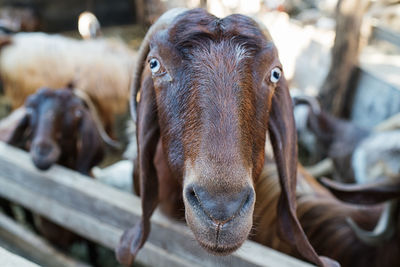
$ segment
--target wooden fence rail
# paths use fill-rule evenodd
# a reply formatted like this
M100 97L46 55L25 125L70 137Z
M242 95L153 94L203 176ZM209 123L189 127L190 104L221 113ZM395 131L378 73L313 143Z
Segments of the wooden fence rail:
M8 250L13 253L22 255L28 259L41 265L51 267L90 267L88 265L72 258L59 251L48 242L36 234L0 212L0 246ZM5 266L0 263L0 266Z
M93 241L111 249L115 248L123 231L137 222L141 216L140 201L137 197L102 184L94 180L57 165L44 172L37 170L33 165L27 153L0 142L0 196L23 206ZM151 266L275 266L283 267L292 266L312 266L306 263L250 241L246 241L244 245L238 251L227 257L212 256L199 247L192 233L184 224L172 221L157 212L152 216L152 230L148 241L138 255L138 261Z
M4 249L0 247L0 266L5 267L16 267L14 266L23 267L39 267L39 266L27 260L9 252L10 251L4 250Z

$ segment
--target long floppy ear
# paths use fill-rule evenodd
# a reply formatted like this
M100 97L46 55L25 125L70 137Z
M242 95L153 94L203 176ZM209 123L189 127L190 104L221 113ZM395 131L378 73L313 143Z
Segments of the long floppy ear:
M99 163L103 159L104 153L104 145L96 126L90 114L87 110L82 111L82 116L78 130L77 143L77 160L75 168L79 172L86 175L90 175L90 171L92 167Z
M344 184L332 181L326 178L321 178L319 181L332 192L335 196L344 201L356 204L364 204L368 205L381 203L393 199L400 198L400 179L384 179L373 183L365 184Z
M140 194L142 205L142 218L134 227L129 229L124 232L116 249L116 256L118 261L125 265L131 265L136 255L147 239L150 231L150 218L158 203L158 180L153 160L155 155L157 144L160 137L160 132L157 115L156 98L152 79L149 70L145 71L144 64L150 50L150 41L152 36L159 31L167 28L174 20L178 16L188 10L183 8L176 8L170 10L165 13L151 26L143 40L139 51L138 60L131 87L131 95L130 102L131 114L137 125L138 159L137 166L139 170L134 173L135 178L139 177L139 190L136 186L138 183L134 181L135 191Z
M25 141L24 139L26 131L29 125L29 115L26 111L25 107L21 107L12 112L11 114L0 122L0 140L6 142L11 145L18 146L22 145Z
M297 162L297 141L296 130L294 122L292 102L289 93L287 83L283 75L275 90L270 109L269 128L269 132L279 175L281 188L281 194L278 205L278 222L280 235L292 245L296 247L297 251L306 259L319 266L340 266L337 262L325 257L319 257L309 242L304 232L296 215L296 196Z
M158 141L160 137L160 133L157 114L156 100L155 93L151 76L149 74L143 81L141 89L141 95L137 110L137 131L138 153L139 183L142 208L142 218L134 227L125 231L120 240L119 245L116 250L117 260L124 265L131 265L136 255L147 239L150 231L150 218L158 203L158 180L156 170L153 162Z

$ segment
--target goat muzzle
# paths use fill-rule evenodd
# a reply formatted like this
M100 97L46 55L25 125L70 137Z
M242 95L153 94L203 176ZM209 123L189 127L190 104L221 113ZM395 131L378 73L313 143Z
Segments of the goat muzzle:
M60 149L57 144L51 141L34 141L31 147L30 152L32 159L33 162L36 167L42 170L46 170L50 168L52 164L56 163L58 161L60 154Z
M184 190L184 198L187 222L201 246L213 254L220 255L227 255L238 249L247 238L252 226L252 220L255 198L254 188L250 187L246 187L237 193L227 192L212 193L204 187L194 184L188 184Z

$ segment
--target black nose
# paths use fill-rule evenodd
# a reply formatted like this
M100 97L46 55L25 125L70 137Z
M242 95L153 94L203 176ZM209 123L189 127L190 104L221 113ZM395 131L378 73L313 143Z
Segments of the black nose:
M194 185L189 185L186 190L186 197L190 205L194 207L199 206L215 223L225 223L235 217L239 213L248 211L251 207L254 200L254 192L251 187L247 187L238 193L226 192L215 193L211 193L203 187Z

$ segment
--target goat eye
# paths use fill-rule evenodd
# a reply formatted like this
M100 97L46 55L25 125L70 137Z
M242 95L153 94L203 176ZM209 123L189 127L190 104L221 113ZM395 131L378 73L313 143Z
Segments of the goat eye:
M81 118L82 116L82 111L81 110L77 110L75 111L75 115L77 118Z
M150 60L149 63L150 68L153 74L157 73L160 69L161 65L159 61L156 59L154 58Z
M276 67L271 70L270 82L271 81L273 83L277 83L281 77L282 73L280 69L277 67Z

